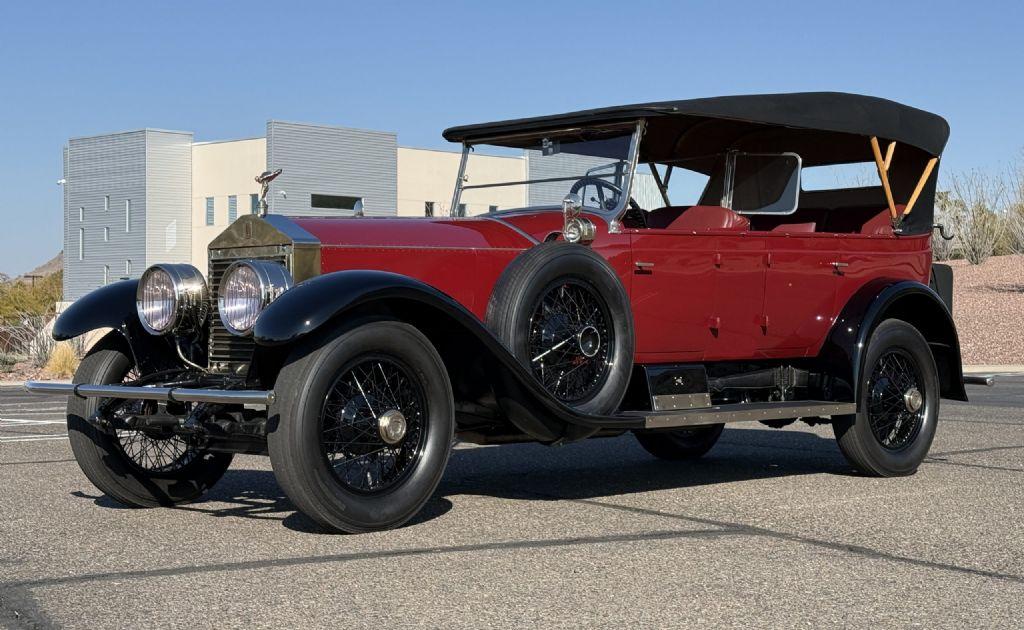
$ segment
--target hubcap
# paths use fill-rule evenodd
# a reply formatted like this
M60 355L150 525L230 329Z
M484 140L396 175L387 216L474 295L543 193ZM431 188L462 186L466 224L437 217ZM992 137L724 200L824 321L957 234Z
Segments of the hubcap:
M911 412L916 412L920 410L923 405L923 397L919 390L915 387L913 387L904 394L904 400L907 410Z
M578 345L582 354L588 358L593 357L600 351L601 343L601 338L600 334L596 328L592 326L585 326L577 336Z
M378 429L381 437L387 444L394 445L401 441L405 435L407 428L407 424L404 415L398 410L393 409L385 412L378 419Z

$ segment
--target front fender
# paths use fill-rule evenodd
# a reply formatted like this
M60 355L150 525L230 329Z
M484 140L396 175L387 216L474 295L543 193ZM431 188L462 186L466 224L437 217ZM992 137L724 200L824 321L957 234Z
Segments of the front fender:
M849 300L834 324L819 356L830 370L848 389L848 402L859 401L859 388L865 365L867 346L871 335L879 324L886 319L893 318L901 319L915 326L930 344L939 372L942 397L967 401L963 383L962 363L957 331L950 311L939 295L930 287L915 281L881 279L865 285Z
M574 440L591 434L599 428L621 426L622 419L580 413L552 396L478 318L455 300L433 287L411 277L389 272L368 270L345 270L318 276L293 287L269 305L257 320L253 335L258 345L277 347L297 342L322 329L325 334L350 313L357 317L376 312L384 312L414 324L424 332L438 348L450 371L464 369L475 359L483 359L486 368L469 376L492 387L499 405L508 419L521 430L539 440L549 442Z
M370 270L345 270L317 276L297 285L272 302L260 316L253 330L253 338L258 344L270 346L289 344L322 327L345 312L361 306L386 300L401 299L428 303L459 319L468 318L479 325L478 320L453 299L429 285L407 276L390 272Z
M174 350L171 336L157 336L146 333L139 320L136 307L136 291L139 280L122 280L97 289L78 299L60 314L53 325L52 337L57 340L68 340L98 329L110 328L122 337L140 370L144 374L181 367Z
M137 318L136 303L137 280L122 280L102 287L91 292L75 301L57 317L52 332L53 338L58 341L67 340L97 329L104 328L120 329L125 323Z

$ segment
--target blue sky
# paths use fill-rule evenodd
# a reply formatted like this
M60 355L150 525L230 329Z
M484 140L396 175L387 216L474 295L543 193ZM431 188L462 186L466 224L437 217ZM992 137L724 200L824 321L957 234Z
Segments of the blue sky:
M439 132L449 125L631 102L740 93L837 90L879 95L936 112L949 119L953 133L943 161L944 170L1005 169L1024 148L1022 9L1014 2L647 2L515 2L151 2L19 2L6 5L0 27L0 179L3 224L0 271L14 276L46 260L61 248L60 152L68 137L144 127L192 130L198 140L262 135L269 118L398 131L400 145L446 147Z

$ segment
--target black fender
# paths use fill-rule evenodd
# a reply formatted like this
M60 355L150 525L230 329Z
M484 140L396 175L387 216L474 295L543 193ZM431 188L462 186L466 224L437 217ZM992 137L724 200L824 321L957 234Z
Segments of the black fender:
M517 428L539 440L547 442L570 441L592 434L594 429L622 426L622 419L580 413L552 396L475 315L454 299L433 287L411 277L390 272L370 270L345 270L321 275L296 285L271 303L260 316L254 328L253 337L258 345L269 349L324 338L345 324L369 316L385 314L415 325L432 340L444 360L456 389L467 380L490 386L503 413Z
M138 280L122 280L101 287L76 300L56 318L51 335L57 341L68 340L98 329L111 328L123 338L141 371L146 374L181 367L168 338L152 335L146 332L139 321L136 306L136 295Z
M930 344L939 372L941 394L943 398L966 401L967 397L963 382L962 362L957 331L950 311L943 299L930 287L918 282L905 280L879 279L866 284L850 298L831 328L819 357L828 372L838 379L838 390L833 397L850 402L859 401L859 390L869 338L877 326L886 319L893 318L901 319L915 326Z
M59 315L55 322L52 333L53 338L57 340L68 340L94 330L107 327L118 329L129 319L137 318L136 303L136 295L138 280L122 280L102 287L87 294L73 303Z

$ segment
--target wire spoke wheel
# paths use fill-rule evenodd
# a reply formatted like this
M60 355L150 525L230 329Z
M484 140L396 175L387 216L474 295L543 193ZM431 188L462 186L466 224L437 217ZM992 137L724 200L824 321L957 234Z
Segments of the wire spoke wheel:
M344 487L356 493L371 494L382 492L396 485L408 475L421 455L426 436L427 414L426 394L411 370L395 357L380 355L363 355L342 368L328 391L320 417L319 432L322 450L331 470Z
M198 455L198 451L180 436L169 433L165 435L133 429L119 429L115 430L118 446L127 459L135 466L146 472L163 473L172 472L188 466ZM141 376L136 367L132 366L122 380L122 384L136 382ZM114 408L140 403L143 401L125 401Z
M892 348L880 357L867 383L869 395L867 412L871 430L875 438L885 449L897 451L905 448L915 440L921 428L926 410L924 405L925 393L921 370L912 356L901 348Z
M613 359L614 338L610 315L603 301L589 283L579 279L562 278L541 294L532 312L527 343L530 369L546 389L567 404L578 403L594 396L601 388L607 379Z

